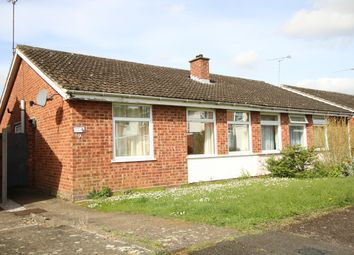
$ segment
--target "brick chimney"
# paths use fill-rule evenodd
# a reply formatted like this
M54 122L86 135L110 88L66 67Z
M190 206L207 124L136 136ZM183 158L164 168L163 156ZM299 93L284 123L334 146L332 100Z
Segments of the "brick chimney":
M191 79L201 82L205 83L209 83L210 82L209 73L209 58L205 58L202 54L199 54L193 59L189 61L190 63L190 75Z

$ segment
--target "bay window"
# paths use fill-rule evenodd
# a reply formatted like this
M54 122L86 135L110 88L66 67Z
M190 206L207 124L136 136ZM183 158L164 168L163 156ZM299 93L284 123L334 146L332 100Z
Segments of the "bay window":
M189 155L198 154L215 154L215 112L210 110L187 110L187 137L188 153Z
M314 147L318 149L323 149L328 148L327 135L327 131L326 124L327 124L326 120L324 116L313 116L313 121L314 141Z
M227 111L228 131L228 144L229 152L241 152L250 151L250 124L249 113L245 112Z
M289 125L290 141L290 145L300 145L304 147L307 147L306 140L306 124L308 123L306 117L303 115L289 115Z
M113 104L113 129L114 145L113 143L114 151L114 160L123 161L146 160L153 158L152 125L152 117L151 106L141 105L133 105Z
M265 151L279 151L280 149L279 125L279 116L275 114L261 114L261 127L262 135L261 133L262 139L262 150Z

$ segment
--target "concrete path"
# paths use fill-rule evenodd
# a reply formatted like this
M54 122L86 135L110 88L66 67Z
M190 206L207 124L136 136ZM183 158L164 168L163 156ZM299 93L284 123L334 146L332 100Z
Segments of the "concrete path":
M60 254L64 255L79 254L100 254L104 255L119 254L147 254L146 250L141 250L115 240L110 240L97 234L71 227L66 225L56 226L48 226L38 223L34 220L29 215L21 217L5 211L0 211L0 254L4 255L23 254Z
M32 214L32 218L40 225L49 227L66 226L70 226L75 229L96 233L111 240L118 240L124 244L124 247L131 246L133 250L137 250L143 254L152 254L164 252L175 252L195 245L208 244L213 244L227 239L236 237L237 233L234 229L224 228L202 224L195 224L178 220L164 219L156 217L141 215L135 215L124 213L105 213L83 208L69 202L54 198L41 196L34 193L30 195L27 191L11 195L15 201L21 204L27 209L32 209L39 208L47 211L39 214Z
M0 254L140 254L188 254L192 255L247 254L263 255L269 254L320 255L354 255L354 207L338 210L320 217L302 220L297 223L258 234L240 236L235 230L231 229L147 216L122 213L104 213L82 208L72 203L53 198L30 194L26 191L13 195L14 200L24 206L28 211L9 213L5 211L0 211ZM191 248L196 248L200 249L193 252Z

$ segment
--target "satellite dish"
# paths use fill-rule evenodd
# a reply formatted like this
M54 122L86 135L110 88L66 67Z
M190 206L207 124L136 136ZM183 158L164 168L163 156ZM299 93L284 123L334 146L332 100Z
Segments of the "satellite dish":
M40 90L36 98L36 104L43 107L45 106L47 101L48 91L45 89L41 89L43 90Z

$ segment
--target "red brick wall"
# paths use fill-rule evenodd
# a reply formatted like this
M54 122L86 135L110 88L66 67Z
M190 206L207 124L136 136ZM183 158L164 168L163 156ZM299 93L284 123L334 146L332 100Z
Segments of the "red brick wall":
M284 148L290 144L290 140L289 125L289 118L287 113L281 113L280 117L281 119L281 132L282 144L282 148Z
M187 182L187 140L186 111L185 107L159 106L153 106L153 129L154 151L155 160L138 162L111 163L113 154L112 133L112 104L101 102L73 101L63 101L61 97L57 96L44 107L35 106L29 107L29 101L34 100L39 91L44 88L48 90L50 96L56 92L30 68L26 63L22 62L7 107L13 114L5 112L0 127L3 128L10 124L10 132L13 132L14 124L20 121L20 114L19 103L22 98L26 101L26 130L28 138L30 156L28 161L29 179L31 185L43 189L70 199L82 197L94 188L98 189L104 186L110 186L114 190L146 187L179 185ZM217 141L218 154L228 154L227 110L216 110L216 119ZM262 151L261 144L260 112L251 112L252 144L253 152L258 153ZM288 114L281 114L281 121L282 143L284 147L289 142ZM306 116L309 122L307 126L307 139L309 148L313 145L313 133L312 116ZM84 126L86 130L81 137L73 134L73 126ZM29 118L35 118L37 122L37 129L32 128L28 123Z
M74 178L74 197L81 197L85 195L95 187L98 189L104 186L108 186L113 190L136 188L143 188L157 186L168 186L181 184L187 182L187 162L186 109L182 107L157 106L153 106L154 155L156 160L151 161L112 163L113 148L112 143L112 103L75 101L72 105L73 107L73 124L86 127L86 131L81 138L75 138L73 142Z
M56 93L46 82L35 73L27 63L22 62L18 71L16 79L8 102L6 108L13 112L11 115L6 110L0 125L1 129L11 124L9 132L14 132L14 124L20 121L20 111L19 106L20 100L26 100L26 130L29 148L28 173L29 186L39 187L44 190L57 194L70 199L73 187L72 176L72 153L71 140L72 136L71 123L71 109L68 103L62 100L62 96L55 96L53 101L48 101L45 107L34 106L30 108L29 103L30 100L35 100L36 96L41 89L47 89L50 96ZM35 118L37 121L37 128L33 129L29 124L29 118Z
M227 111L225 110L216 110L216 123L217 135L217 144L218 154L228 154L228 134L227 115Z
M197 59L191 62L190 65L191 75L196 77L200 79L204 79L209 80L209 61L205 59L201 58L202 59Z
M260 112L251 112L251 116L252 134L252 148L254 153L258 153L262 151L261 132L260 116Z
M312 115L306 115L306 116L308 123L306 125L307 142L308 149L309 148L310 148L314 146L314 137L313 122Z

